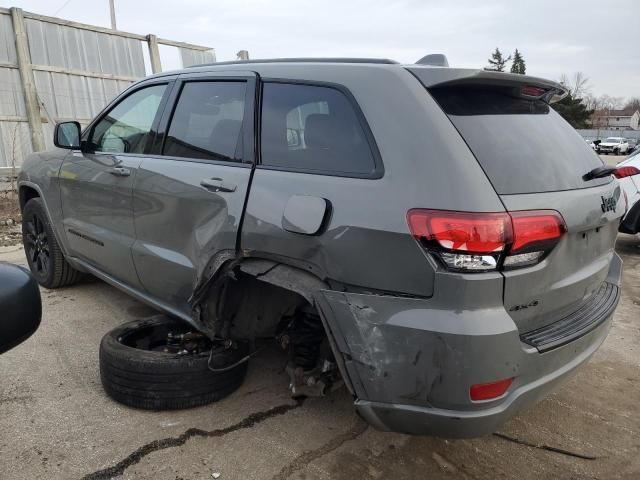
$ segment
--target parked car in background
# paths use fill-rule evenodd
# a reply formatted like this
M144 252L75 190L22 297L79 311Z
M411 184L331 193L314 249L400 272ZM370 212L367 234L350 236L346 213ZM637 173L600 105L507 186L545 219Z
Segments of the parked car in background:
M624 177L619 180L627 199L628 204L627 211L620 227L620 231L624 233L633 234L640 233L640 175L634 174L632 170L627 170L634 167L640 171L640 149L638 149L624 160L617 165L617 168L630 174Z
M634 152L635 152L638 147L638 139L630 138L626 140L628 141L629 147L627 152L628 154Z
M625 138L621 137L608 137L599 144L597 149L598 153L619 155L620 154L626 154L629 149L629 144Z
M18 179L26 250L31 269L42 286L56 288L71 284L87 271L179 320L180 328L162 319L138 321L110 332L101 344L101 376L106 392L119 401L142 408L181 408L219 399L238 387L260 339L275 340L288 351L291 394L297 396L319 392L339 371L361 416L379 429L456 437L494 433L507 418L539 399L590 357L606 339L620 294L621 259L613 250L624 205L620 185L578 133L549 105L567 95L564 87L555 82L523 75L362 59L300 59L221 63L158 74L134 83L101 112L81 134L77 121L56 125L54 141L58 149L29 156Z

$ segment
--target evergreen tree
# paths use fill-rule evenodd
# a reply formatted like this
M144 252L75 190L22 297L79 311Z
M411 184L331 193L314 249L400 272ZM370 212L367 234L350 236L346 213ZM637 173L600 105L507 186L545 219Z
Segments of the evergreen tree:
M575 128L587 128L587 123L593 112L593 110L589 110L581 98L574 97L570 92L567 96L557 103L553 104L553 108L570 124Z
M511 61L511 56L505 59L503 57L498 47L496 50L491 54L491 58L488 61L490 65L487 69L493 71L504 72L507 62Z
M524 59L521 53L516 49L513 56L513 61L510 72L518 74L525 74L526 70L526 67Z

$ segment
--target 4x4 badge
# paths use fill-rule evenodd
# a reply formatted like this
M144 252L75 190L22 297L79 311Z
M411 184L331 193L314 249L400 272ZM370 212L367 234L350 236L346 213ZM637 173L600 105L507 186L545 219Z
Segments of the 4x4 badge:
M615 212L616 208L617 202L614 196L608 197L601 196L602 203L601 204L601 208L603 213L607 213L605 212L611 211Z

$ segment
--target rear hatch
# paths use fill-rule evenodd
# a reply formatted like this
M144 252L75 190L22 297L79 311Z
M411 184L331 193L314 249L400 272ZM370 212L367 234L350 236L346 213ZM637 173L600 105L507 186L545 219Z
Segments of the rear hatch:
M446 114L477 159L512 218L516 218L521 210L545 215L559 213L564 224L556 242L536 260L509 268L506 262L500 267L504 277L504 305L522 333L530 332L565 318L596 299L609 272L619 223L625 208L619 184L610 176L585 181L584 174L604 164L578 133L555 112L549 103L563 94L562 87L556 83L525 76L467 70L417 68L409 69L424 85Z

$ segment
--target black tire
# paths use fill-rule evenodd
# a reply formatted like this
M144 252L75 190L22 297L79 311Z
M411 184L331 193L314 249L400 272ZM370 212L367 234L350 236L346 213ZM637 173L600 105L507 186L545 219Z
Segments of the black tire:
M180 355L162 352L168 332L183 333L192 329L182 322L161 315L146 319L129 322L107 333L102 339L99 352L101 381L107 394L116 401L132 407L151 410L184 409L203 405L220 400L238 389L246 376L247 361L225 372L213 372L208 367L210 350L192 354ZM211 362L217 369L227 365L231 366L246 356L248 350L244 347L236 350L224 350L215 354Z
M52 289L68 286L78 281L82 274L68 264L57 241L43 203L40 198L31 198L24 207L22 214L22 223L23 243L29 267L39 284L45 288Z

